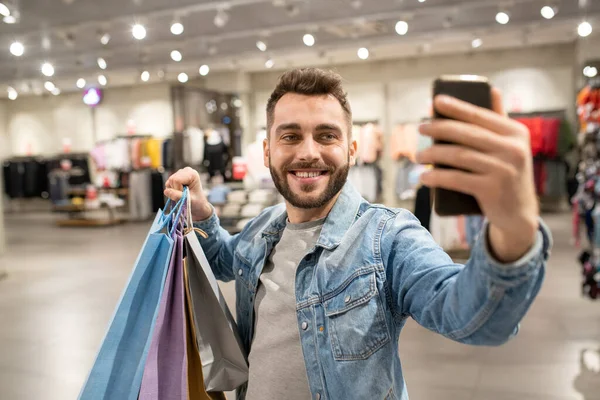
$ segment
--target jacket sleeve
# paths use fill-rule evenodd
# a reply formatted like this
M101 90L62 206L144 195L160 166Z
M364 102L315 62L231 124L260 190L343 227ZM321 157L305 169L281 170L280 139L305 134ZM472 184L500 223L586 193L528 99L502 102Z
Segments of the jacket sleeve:
M206 220L194 223L194 227L202 230L209 236L205 238L198 234L197 235L203 250L217 279L226 282L233 280L235 277L233 270L234 250L240 238L240 234L232 235L220 226L220 221L215 212Z
M435 242L429 233L410 212L403 210L387 222L382 234L381 248L393 311L399 322L409 315L422 326L456 341L477 345L500 345L517 333L519 323L526 313L540 289L544 275L545 266L552 243L550 232L541 220L535 243L528 253L514 263L503 264L493 259L488 250L487 235L488 224L486 222L471 252L471 256L466 265L456 264Z

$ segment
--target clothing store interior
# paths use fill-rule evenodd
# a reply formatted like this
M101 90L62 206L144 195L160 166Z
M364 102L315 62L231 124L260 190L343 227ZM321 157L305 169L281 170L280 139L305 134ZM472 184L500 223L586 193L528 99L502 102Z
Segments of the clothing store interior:
M433 167L416 162L416 153L432 145L431 138L418 133L419 125L432 119L432 84L441 75L479 75L501 90L506 113L529 128L535 186L543 220L552 232L553 245L541 290L521 322L518 334L502 346L475 346L458 343L424 328L409 318L400 335L399 350L407 393L384 397L421 400L600 400L600 227L600 208L595 209L600 191L600 1L594 0L227 0L181 0L168 2L157 0L1 0L0 5L0 186L0 399L76 399L81 392L122 297L157 212L170 207L163 192L168 176L187 166L198 172L204 191L225 230L234 236L265 209L283 201L263 160L263 141L268 137L266 104L282 72L299 67L329 68L342 76L353 114L352 136L358 143L356 161L347 178L367 202L410 210L454 261L464 264L485 220L481 215L439 216L432 207L432 191L420 182L420 175ZM232 315L237 314L234 281L218 285ZM313 397L337 399L335 392ZM228 400L236 397L232 391L223 391Z

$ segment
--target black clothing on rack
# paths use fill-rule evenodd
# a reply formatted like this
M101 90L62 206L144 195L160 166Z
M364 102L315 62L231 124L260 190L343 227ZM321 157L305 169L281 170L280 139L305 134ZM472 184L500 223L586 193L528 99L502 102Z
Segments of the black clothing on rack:
M229 155L227 146L222 142L213 145L206 143L204 149L204 163L209 173L210 177L214 177L218 171L224 178Z

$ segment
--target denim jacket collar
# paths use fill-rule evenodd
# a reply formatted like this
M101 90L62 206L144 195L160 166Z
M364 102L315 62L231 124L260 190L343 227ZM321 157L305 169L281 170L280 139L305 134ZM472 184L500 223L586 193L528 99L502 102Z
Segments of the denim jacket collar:
M355 220L362 202L362 197L348 180L342 190L336 202L327 217L316 245L331 250L340 245L342 239ZM284 209L271 223L263 232L263 236L276 236L278 240L281 234L285 228L288 214Z

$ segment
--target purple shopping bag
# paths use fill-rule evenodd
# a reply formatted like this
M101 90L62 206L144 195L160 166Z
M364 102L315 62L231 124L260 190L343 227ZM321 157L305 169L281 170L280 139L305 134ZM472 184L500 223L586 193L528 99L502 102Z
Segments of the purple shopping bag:
M183 239L182 232L178 229L174 237L175 247L169 268L155 326L145 367L139 396L139 400L182 400L187 399L187 352L184 301L185 292L183 270Z

